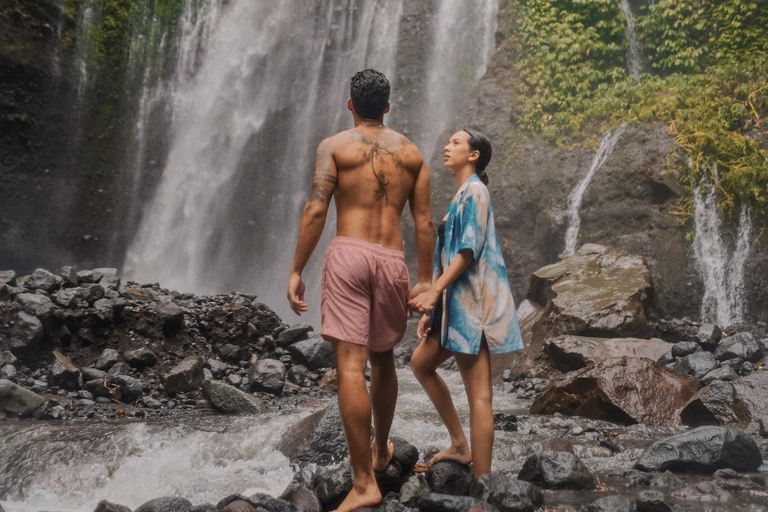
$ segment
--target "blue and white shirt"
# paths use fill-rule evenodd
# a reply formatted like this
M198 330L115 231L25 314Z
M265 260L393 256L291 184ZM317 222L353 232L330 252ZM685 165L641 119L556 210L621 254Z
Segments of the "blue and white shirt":
M465 182L454 197L449 206L445 226L444 245L438 239L433 268L433 280L437 279L462 249L472 249L474 258L472 262L446 289L443 295L443 303L441 345L451 351L470 354L478 354L484 332L490 353L505 353L523 348L519 324L500 245L496 234L489 191L477 175L473 174Z

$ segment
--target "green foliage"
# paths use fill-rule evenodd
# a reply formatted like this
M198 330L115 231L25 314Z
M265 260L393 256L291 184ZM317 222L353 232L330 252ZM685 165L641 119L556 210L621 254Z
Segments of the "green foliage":
M599 133L624 121L666 122L680 152L669 162L680 174L682 183L690 190L704 179L713 164L718 165L721 206L731 214L741 201L748 200L757 215L768 211L768 152L760 146L755 134L768 132L764 121L768 113L768 21L768 4L741 0L659 0L638 17L638 25L652 67L658 74L643 74L637 82L625 72L617 56L611 53L570 55L567 67L556 68L549 63L562 57L545 53L564 51L564 45L552 41L571 41L574 30L589 40L592 47L622 46L614 40L619 34L624 37L625 17L607 6L597 15L612 16L612 21L600 20L602 27L613 27L609 32L590 31L584 25L581 2L559 0L556 5L578 14L559 12L551 18L553 2L522 0L525 7L523 54L519 64L526 98L525 125L561 145L580 143L592 144ZM590 86L577 88L568 80L552 79L559 72L579 77ZM691 198L683 198L678 212L686 218L691 212ZM546 27L539 22L548 15ZM592 17L589 22L596 26L598 21ZM618 9L617 1L607 3Z

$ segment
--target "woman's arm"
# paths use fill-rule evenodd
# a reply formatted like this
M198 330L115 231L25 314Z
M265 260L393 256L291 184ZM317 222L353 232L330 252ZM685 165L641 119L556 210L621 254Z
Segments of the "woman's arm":
M429 290L412 299L409 303L410 307L417 310L421 313L426 313L433 309L435 303L447 286L457 278L472 262L474 258L472 249L462 249L453 260L438 279L434 282Z

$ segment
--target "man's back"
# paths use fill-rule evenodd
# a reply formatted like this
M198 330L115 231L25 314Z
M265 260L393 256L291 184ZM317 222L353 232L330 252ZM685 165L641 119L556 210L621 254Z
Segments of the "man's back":
M328 145L337 175L337 183L334 195L337 211L337 235L357 238L389 248L402 250L401 214L406 203L412 196L416 182L424 164L423 158L417 147L404 136L382 125L372 126L362 125L325 140L321 146Z

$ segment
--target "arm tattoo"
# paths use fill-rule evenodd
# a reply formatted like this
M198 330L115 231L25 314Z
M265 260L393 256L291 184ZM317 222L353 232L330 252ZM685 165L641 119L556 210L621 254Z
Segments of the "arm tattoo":
M336 187L338 181L337 177L329 173L319 172L315 174L310 191L309 200L323 203L329 201Z

